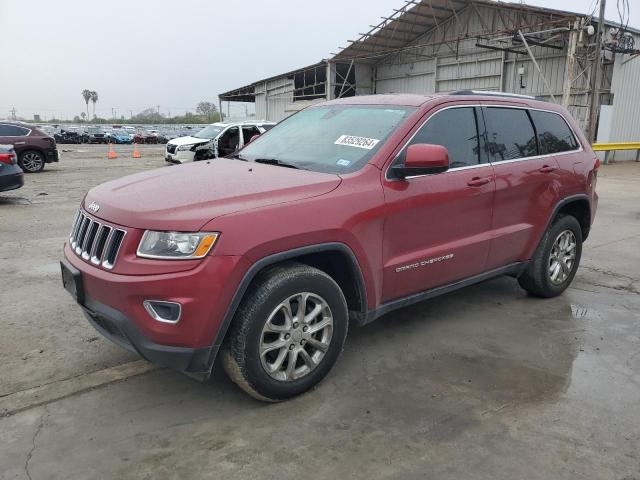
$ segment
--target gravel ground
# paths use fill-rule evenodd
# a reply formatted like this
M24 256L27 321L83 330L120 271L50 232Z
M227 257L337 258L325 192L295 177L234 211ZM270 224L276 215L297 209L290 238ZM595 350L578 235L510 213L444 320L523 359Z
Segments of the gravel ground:
M545 301L528 297L511 278L500 278L389 314L368 327L351 329L344 353L334 370L317 389L289 402L270 406L252 400L233 385L216 367L211 382L202 385L174 372L154 368L99 336L88 324L60 283L58 260L74 214L85 192L96 184L142 170L164 166L161 146L141 146L142 159L131 159L132 146L117 146L118 159L107 160L105 146L61 146L61 161L39 174L27 176L25 188L0 194L0 303L3 307L0 341L0 479L99 478L345 478L546 479L577 478L629 480L640 479L640 171L640 164L632 162L603 166L599 180L600 208L574 284L563 296Z

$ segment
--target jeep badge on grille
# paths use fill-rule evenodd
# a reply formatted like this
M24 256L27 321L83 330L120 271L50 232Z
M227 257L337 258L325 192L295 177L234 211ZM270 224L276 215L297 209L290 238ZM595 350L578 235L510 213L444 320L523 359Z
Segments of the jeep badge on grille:
M97 213L97 212L100 208L100 207L97 203L93 202L92 203L88 205L88 209L92 211L93 213Z

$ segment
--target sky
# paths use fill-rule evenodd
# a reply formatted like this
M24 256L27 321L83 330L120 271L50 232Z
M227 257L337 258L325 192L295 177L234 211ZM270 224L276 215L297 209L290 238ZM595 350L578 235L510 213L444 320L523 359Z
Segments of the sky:
M176 115L195 110L195 105L202 100L216 102L219 93L328 58L352 40L404 4L403 0L327 0L316 2L297 0L244 1L196 0L164 1L150 0L0 0L0 56L2 63L0 78L0 118L8 117L14 107L19 117L30 118L37 112L44 119L53 116L71 118L86 109L80 92L86 88L99 93L96 114L109 119L114 108L117 116L134 114L146 108L159 106L162 114ZM586 13L592 11L595 0L526 0L527 4ZM640 29L640 0L631 0L630 25ZM617 20L616 0L608 0L606 19ZM244 105L235 103L231 111L232 116L244 112Z

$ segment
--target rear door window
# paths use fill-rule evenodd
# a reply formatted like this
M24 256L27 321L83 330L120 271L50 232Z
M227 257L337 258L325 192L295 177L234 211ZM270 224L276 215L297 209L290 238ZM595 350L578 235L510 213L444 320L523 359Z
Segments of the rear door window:
M260 135L260 132L256 126L243 126L242 129L243 138L244 144L246 144L250 142L251 138L255 135Z
M561 115L550 112L531 110L530 113L536 128L541 154L550 154L576 150L578 147L578 143L573 133L564 119Z
M29 132L29 130L25 128L13 125L0 124L0 136L12 136L10 137L19 136L26 136Z
M404 157L407 147L414 144L432 144L444 146L448 150L451 169L479 164L479 141L475 107L458 107L443 110L436 113L418 130L401 155L400 164L404 164Z
M528 114L526 110L517 108L485 107L484 112L487 129L487 136L484 147L492 163L529 157L538 155L538 149L534 129Z

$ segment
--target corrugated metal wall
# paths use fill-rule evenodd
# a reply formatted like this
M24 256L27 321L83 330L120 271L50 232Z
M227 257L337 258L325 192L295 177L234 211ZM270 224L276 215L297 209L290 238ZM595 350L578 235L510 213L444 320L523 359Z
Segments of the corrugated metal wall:
M477 47L474 38L444 45L427 46L385 58L376 66L375 85L376 93L438 93L464 89L495 90L543 97L549 99L551 92L560 102L565 77L566 51L533 46L534 55L550 87L550 92L545 85L542 77L528 56L489 50ZM469 7L459 14L457 24L468 24L468 32L480 32L490 24L495 32L505 28L504 22L512 22L507 13L499 14L496 7L479 6L475 9ZM588 89L588 75L582 75L574 85L575 94L570 103L583 106L572 107L572 112L584 129L587 119L588 96L581 92ZM444 38L454 38L458 35L455 19L451 18L440 26L441 31L447 32ZM413 43L418 45L443 39L439 32L430 32ZM611 76L611 68L606 66L603 87L608 88L608 80ZM545 21L544 17L532 13L533 23L541 23ZM524 67L526 73L521 79L517 72L520 67ZM576 78L580 68L576 65ZM603 99L607 103L608 95Z
M518 93L536 95L549 95L540 76L527 55L506 54L477 47L475 39L469 39L445 45L427 46L415 50L410 53L405 52L387 58L377 66L376 93L404 92L425 93L445 92L461 89L503 90ZM533 47L536 58L554 94L561 95L565 72L566 52L549 48ZM468 31L475 32L481 31L488 25L492 25L494 30L504 29L502 22L505 17L499 16L496 8L481 6L476 9L466 8L458 17L457 23L468 25ZM452 18L441 25L441 30L448 32L444 39L457 37L456 20ZM527 72L521 89L519 78L515 73L520 66L524 66ZM418 45L429 40L430 33L413 42ZM541 16L539 22L544 20Z
M640 141L640 57L630 59L630 55L617 54L615 60L612 83L613 101L613 117L611 129L610 141ZM616 152L615 159L635 159L636 152ZM640 45L640 36L635 36L635 44Z
M256 118L274 121L279 121L288 116L287 109L288 105L293 102L293 96L294 84L293 80L286 77L279 77L257 85L255 90L256 96Z

